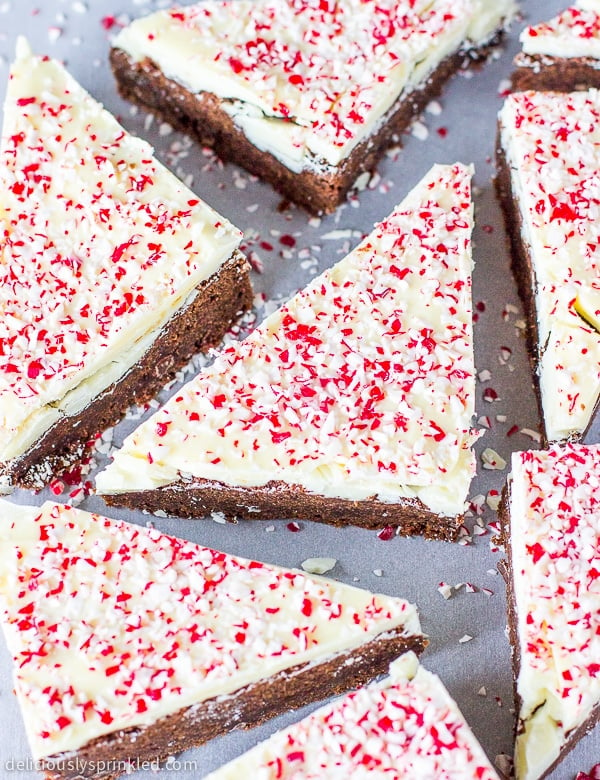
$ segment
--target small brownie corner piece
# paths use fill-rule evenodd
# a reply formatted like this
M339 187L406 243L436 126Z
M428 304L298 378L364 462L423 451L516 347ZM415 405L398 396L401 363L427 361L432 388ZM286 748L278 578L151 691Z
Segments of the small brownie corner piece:
M513 91L538 90L566 92L600 87L600 4L595 0L578 0L551 19L526 27L521 34L522 51L517 54L514 61L515 69L511 78Z

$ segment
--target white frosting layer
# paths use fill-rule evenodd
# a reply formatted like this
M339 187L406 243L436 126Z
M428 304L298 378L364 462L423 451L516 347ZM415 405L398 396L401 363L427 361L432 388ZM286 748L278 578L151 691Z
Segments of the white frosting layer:
M581 434L588 426L600 392L600 333L578 311L582 306L595 310L599 308L600 282L600 92L592 90L568 94L529 92L508 96L500 115L502 145L511 169L512 185L523 221L523 237L530 250L535 278L535 302L539 334L539 375L546 433L550 441L564 439L574 434Z
M208 776L205 780L237 780L246 776L254 780L291 780L296 777L305 780L379 780L404 777L422 780L437 778L448 780L497 780L497 775L470 730L458 708L438 678L420 666L414 653L406 653L391 664L389 677L379 683L360 689L317 711L262 743Z
M136 725L147 724L187 706L229 693L299 664L322 661L400 626L408 637L421 634L416 609L404 600L378 595L319 577L234 557L159 533L49 502L40 509L0 502L0 618L14 662L15 683L34 759L76 749L99 736Z
M513 454L510 508L510 540L520 662L517 691L521 701L519 717L523 730L516 742L516 775L518 780L537 780L558 756L570 733L584 723L600 701L600 446L567 445L542 451Z
M462 513L475 467L471 446L477 435L470 429L474 406L474 374L471 296L471 254L472 206L470 194L470 170L460 165L434 167L387 220L377 226L361 245L264 321L244 342L234 345L127 438L108 468L97 477L97 490L105 494L151 489L193 476L233 485L260 486L277 479L324 496L361 500L374 496L389 502L417 496L433 511L451 516Z
M530 55L543 55L561 58L587 57L600 59L600 2L596 0L581 0L577 4L566 9L551 20L527 27L522 32L520 38L522 44L523 52Z
M485 43L516 10L514 0L349 0L318 2L314 0L240 0L225 2L211 0L190 6L162 11L133 22L119 33L114 44L138 62L150 58L166 76L195 93L213 93L223 100L223 106L250 141L260 149L271 153L295 173L309 167L338 166L356 145L372 132L398 97L420 85L443 59L461 49L469 49Z
M59 417L78 413L96 395L125 373L144 353L168 319L190 299L196 285L214 274L240 243L241 233L196 197L154 158L150 145L127 134L114 118L86 93L57 61L35 57L21 40L8 84L1 149L2 202L0 208L0 308L4 314L0 323L0 463L22 455Z

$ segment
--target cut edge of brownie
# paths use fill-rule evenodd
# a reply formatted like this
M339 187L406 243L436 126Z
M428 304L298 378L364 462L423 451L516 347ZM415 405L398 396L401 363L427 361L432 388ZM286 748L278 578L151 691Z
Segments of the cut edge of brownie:
M322 663L312 662L296 666L227 695L216 697L180 710L149 725L129 728L95 739L76 751L53 755L41 761L47 780L72 780L89 777L98 780L113 780L123 773L129 761L134 767L144 761L162 762L172 755L204 743L233 729L254 727L279 714L365 684L388 670L389 662L409 649L420 654L427 645L427 639L421 635L407 635L402 626L383 633L358 647L337 654ZM105 771L86 774L83 767L106 767Z
M139 362L127 370L123 376L92 399L81 412L61 417L21 456L0 464L0 480L10 489L17 487L36 489L42 488L55 476L81 462L92 439L100 432L117 423L132 404L142 404L152 399L196 353L218 345L233 322L252 306L252 290L249 277L249 266L243 254L236 250L214 274L199 285L192 300L183 304L163 327L154 341Z
M231 520L238 518L268 520L284 518L315 521L337 526L353 525L367 529L378 529L390 526L396 528L398 533L405 536L420 535L433 540L453 541L457 539L465 515L445 516L432 512L419 499L407 498L398 503L383 502L374 497L359 501L330 497L310 492L300 485L291 485L281 481L272 481L263 486L253 487L238 486L197 478L190 478L151 490L101 495L108 505L161 513L187 518L199 518L207 516L218 507L218 511Z
M529 90L567 92L585 90L592 88L600 88L600 61L594 58L586 57L563 58L545 55L531 55L521 52L515 58L513 62L515 69L511 77L512 91L525 91Z
M194 137L200 144L211 147L222 160L237 164L268 183L285 198L301 206L313 214L331 213L344 202L346 196L354 187L361 174L372 172L388 147L399 142L399 137L432 99L440 95L444 85L452 75L473 62L484 60L503 38L503 30L499 30L489 41L479 47L462 48L442 61L423 83L410 92L401 94L370 136L359 143L339 166L331 172L318 172L318 160L314 170L306 168L295 174L270 153L261 151L251 143L236 125L230 115L220 107L222 101L212 93L193 93L168 77L148 58L137 62L121 49L113 47L110 53L110 61L120 95L125 99L153 112L162 120Z
M511 244L511 266L517 285L519 295L523 304L526 321L526 329L527 349L531 367L532 381L536 399L542 439L541 445L545 447L550 443L547 435L539 379L539 363L540 349L535 301L535 276L530 248L523 237L523 221L518 201L514 194L511 177L511 169L501 142L501 128L499 123L496 144L496 173L494 181L496 192L503 212L506 231ZM582 442L593 424L600 407L600 398L591 412L588 424L583 431L574 433L559 442Z
M511 658L513 678L513 693L515 714L514 725L514 733L515 739L523 730L523 724L519 717L522 707L522 701L517 688L521 665L520 647L517 624L517 609L514 589L512 559L510 509L511 487L511 480L510 475L502 491L501 499L498 510L498 516L500 523L500 540L504 548L506 556L498 565L498 569L505 582L507 599L507 621L508 635L511 652ZM600 721L600 702L593 710L589 717L576 729L572 730L561 748L558 756L538 780L543 780L557 768L566 756L584 736L588 734Z

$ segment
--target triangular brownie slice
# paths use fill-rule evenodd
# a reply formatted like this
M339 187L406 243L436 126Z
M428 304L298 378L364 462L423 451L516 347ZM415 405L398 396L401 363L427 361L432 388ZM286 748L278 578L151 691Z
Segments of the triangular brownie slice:
M450 780L499 780L497 775L455 703L437 677L421 667L414 653L407 653L390 665L389 678L353 692L332 704L319 709L299 722L279 732L223 767L207 776L206 780L238 780L242 777L262 778L295 777L335 780L343 775L349 778L446 778Z
M600 710L600 445L567 444L544 451L518 452L513 454L511 475L501 510L508 555L509 623L512 643L517 707L516 776L519 780L536 780L555 768L565 753L598 721Z
M2 235L0 243L0 480L5 491L17 485L40 487L56 472L72 464L97 432L115 423L132 403L150 399L198 349L218 343L237 314L252 303L246 262L237 249L242 234L199 199L155 159L150 145L129 135L55 60L34 56L21 38L8 83L0 157Z
M516 4L511 0L482 3L478 0L322 0L243 0L236 2L209 0L158 12L132 22L115 39L110 57L121 93L195 135L203 143L213 147L223 159L235 162L267 181L288 198L314 212L330 212L338 206L360 175L373 169L385 150L441 89L451 74L486 51L515 12Z
M472 212L469 168L436 165L387 219L352 252L270 316L246 340L223 351L212 366L195 378L129 437L97 481L97 489L111 502L187 516L202 516L213 510L252 518L293 517L322 520L336 524L350 522L368 527L399 526L402 533L421 533L434 538L452 538L457 534L475 466L471 445L476 436L470 428L474 407L474 372L471 305L471 246Z
M600 3L596 0L580 0L551 19L525 28L521 34L522 50L515 59L516 71L511 78L514 90L540 89L562 91L570 91L585 87L600 87Z
M529 348L545 438L549 441L581 438L592 421L600 393L600 333L596 327L600 318L600 198L597 185L600 172L600 93L596 90L569 93L541 92L516 93L507 98L499 117L498 176L496 181L512 243L513 265L525 307L528 323Z
M133 764L173 754L238 726L250 726L283 711L359 684L385 671L391 659L408 649L420 651L425 643L415 608L402 599L378 595L327 579L229 555L140 527L49 502L38 508L0 502L0 616L14 663L14 680L33 756L52 777L68 776L69 757L80 766Z

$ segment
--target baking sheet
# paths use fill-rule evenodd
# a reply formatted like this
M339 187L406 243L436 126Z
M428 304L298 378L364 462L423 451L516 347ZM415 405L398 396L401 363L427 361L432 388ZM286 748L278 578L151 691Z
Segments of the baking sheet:
M338 529L303 521L299 533L290 533L285 522L247 521L225 526L211 520L193 521L153 518L158 529L231 553L297 568L308 557L325 556L338 559L331 576L368 589L406 598L417 604L430 645L422 657L425 666L441 676L492 761L503 770L512 751L512 688L503 581L495 568L502 555L491 542L497 515L485 500L501 490L508 470L483 469L480 453L490 446L508 462L512 450L534 448L538 420L523 337L522 310L511 274L504 227L492 187L495 122L523 25L548 18L564 6L563 0L522 1L523 19L515 21L502 49L484 67L455 77L403 140L402 148L390 151L361 195L327 218L316 219L293 207L279 212L280 198L268 187L234 166L223 166L213 155L119 99L107 62L111 37L130 19L171 4L155 0L0 0L0 78L2 94L17 35L26 34L35 51L64 60L71 73L131 131L151 141L159 157L202 197L246 232L245 246L257 270L253 274L258 319L344 255L378 221L384 218L434 163L475 163L476 230L474 236L474 281L476 366L482 377L477 390L477 415L488 428L477 446L479 469L470 493L473 507L465 535L458 544L398 538L382 542L375 533L353 528ZM279 717L256 729L235 732L180 756L163 769L135 772L134 777L197 779L312 709L315 705ZM10 677L10 661L4 643L0 643L0 778L39 778L28 762L29 753ZM551 776L555 780L570 780L600 760L600 731L597 727ZM90 495L80 506L144 525L147 515L106 508L101 499ZM53 495L48 490L35 495L20 490L9 500L38 504ZM114 441L119 441L137 422L128 419L115 430ZM600 442L600 426L597 422L586 440ZM491 387L498 399L484 400L484 392Z

